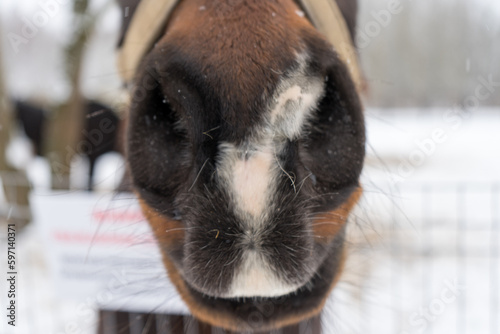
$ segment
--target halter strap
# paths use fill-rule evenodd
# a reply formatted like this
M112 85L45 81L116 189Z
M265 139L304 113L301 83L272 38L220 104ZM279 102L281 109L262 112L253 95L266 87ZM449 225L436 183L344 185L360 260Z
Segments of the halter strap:
M180 0L141 0L133 16L124 38L122 45L118 50L117 61L118 70L120 75L125 82L131 82L136 72L142 59L151 49L160 37L175 6Z
M339 57L345 64L348 68L351 76L359 92L362 86L362 77L358 61L358 56L349 33L347 24L335 0L297 0L302 6L311 22L326 38L334 47Z

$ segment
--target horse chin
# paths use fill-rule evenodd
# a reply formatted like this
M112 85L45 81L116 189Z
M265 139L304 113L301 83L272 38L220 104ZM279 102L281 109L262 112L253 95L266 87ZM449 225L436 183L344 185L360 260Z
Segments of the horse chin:
M266 331L297 324L303 321L317 316L321 311L330 293L340 278L346 257L346 253L342 244L341 249L334 247L319 268L316 275L294 292L277 297L250 297L228 298L209 296L195 289L182 276L180 271L168 255L164 253L164 263L172 282L194 317L210 325L232 331Z

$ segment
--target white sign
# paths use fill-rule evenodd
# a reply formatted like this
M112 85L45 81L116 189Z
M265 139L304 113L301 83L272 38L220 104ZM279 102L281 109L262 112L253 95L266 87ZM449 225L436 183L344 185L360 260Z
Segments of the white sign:
M106 195L83 192L51 192L42 194L36 193L32 195L31 200L38 229L43 239L48 262L56 285L56 289L63 297L97 303L102 309L136 312L147 312L179 314L189 314L188 309L169 280L161 260L161 256L155 240L147 222L142 213L134 194Z

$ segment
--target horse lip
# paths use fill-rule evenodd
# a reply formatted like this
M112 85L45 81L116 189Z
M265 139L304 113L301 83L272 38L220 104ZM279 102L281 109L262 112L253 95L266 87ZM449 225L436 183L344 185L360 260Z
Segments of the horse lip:
M326 257L318 271L318 275L314 275L308 282L296 291L284 296L268 298L264 297L252 298L229 298L211 297L196 290L184 279L178 269L168 257L163 257L171 280L195 317L202 321L217 327L222 327L229 330L236 331L254 330L265 331L296 324L319 314L332 290L340 278L345 260L345 251L343 246L335 248L331 255ZM260 322L256 323L250 320L255 316L259 316Z

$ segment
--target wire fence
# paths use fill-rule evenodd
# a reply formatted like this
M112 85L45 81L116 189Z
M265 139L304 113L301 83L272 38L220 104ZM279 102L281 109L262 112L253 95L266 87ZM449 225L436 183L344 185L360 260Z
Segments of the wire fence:
M389 333L402 334L425 333L455 333L459 334L478 333L492 334L500 332L500 185L484 183L427 183L423 184L403 184L396 187L378 187L371 194L369 189L360 207L364 209L357 214L351 227L352 257L348 262L344 280L331 298L332 304L325 309L324 317L329 318L326 333ZM381 194L378 189L385 189Z

